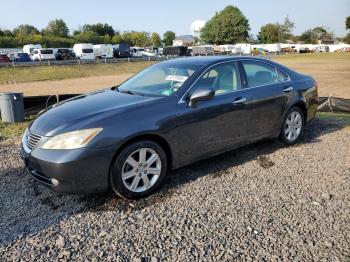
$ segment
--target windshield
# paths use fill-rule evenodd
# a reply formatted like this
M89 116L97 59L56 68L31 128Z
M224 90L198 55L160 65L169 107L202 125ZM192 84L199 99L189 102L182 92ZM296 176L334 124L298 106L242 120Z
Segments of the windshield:
M49 49L43 49L39 52L41 52L41 54L53 54L53 50Z
M194 72L201 67L198 65L171 65L164 63L166 64L158 64L150 67L142 71L136 75L119 86L117 90L121 92L150 96L169 96L179 90L187 80Z
M93 53L93 49L82 49L82 53Z

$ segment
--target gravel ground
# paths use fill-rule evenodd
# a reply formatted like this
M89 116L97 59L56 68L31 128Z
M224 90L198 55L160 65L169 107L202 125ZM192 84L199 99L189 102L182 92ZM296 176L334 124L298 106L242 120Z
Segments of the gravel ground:
M309 126L301 144L287 148L275 141L264 141L176 171L171 174L164 189L158 194L137 202L123 200L106 193L95 195L61 195L36 184L24 172L22 163L18 155L18 142L10 140L0 142L0 255L1 261L13 260L44 261L60 259L64 260L145 261L216 261L249 260L272 261L350 261L350 124L339 120L316 120Z

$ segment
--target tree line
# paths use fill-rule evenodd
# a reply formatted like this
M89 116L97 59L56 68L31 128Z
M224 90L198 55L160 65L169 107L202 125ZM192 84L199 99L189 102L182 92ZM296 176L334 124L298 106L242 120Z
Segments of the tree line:
M32 25L24 24L17 27L12 30L0 30L0 48L14 48L21 47L26 44L37 43L45 47L72 47L75 43L112 44L118 44L122 42L126 42L133 46L141 46L139 47L149 46L172 45L172 42L175 37L175 33L171 31L164 32L163 39L157 32L150 33L142 31L126 31L122 33L116 30L110 25L106 23L86 24L76 30L75 29L71 35L69 29L65 22L61 19L57 19L50 21L46 27L40 31L40 30Z
M24 24L17 27L12 30L0 30L0 48L12 48L21 47L26 44L33 43L38 43L45 47L72 47L75 43L112 44L117 44L123 42L129 43L130 45L143 47L148 46L153 46L155 47L163 45L170 46L175 38L175 33L171 31L165 32L162 37L156 32L151 33L143 31L126 31L122 33L115 29L107 23L85 24L71 34L69 29L66 24L62 19L56 19L49 22L45 28L40 30L32 25ZM249 34L250 28L248 19L244 15L241 10L234 6L228 6L221 11L216 13L206 24L201 32L199 42L211 44L260 43L274 43L290 41L293 42L301 42L309 44L314 44L320 41L329 41L334 39L334 33L329 31L324 27L317 27L307 30L298 36L293 34L294 24L288 16L284 19L283 23L271 23L261 26L260 31L256 38ZM347 17L345 24L346 29L350 31L350 17ZM350 32L346 37L340 40L350 43Z
M325 27L321 26L310 29L297 36L292 33L295 26L293 21L287 16L283 22L284 23L271 23L261 26L260 31L256 38L249 34L250 28L248 19L244 15L236 6L229 6L220 12L217 12L212 19L207 22L201 33L201 40L206 43L213 44L233 44L241 42L252 43L256 44L260 43L264 44L285 42L289 41L294 43L301 42L307 44L315 44L320 40L323 42L334 40L335 36L333 32L328 31ZM346 37L338 39L350 44L350 33L348 33ZM350 30L350 17L347 17L345 23L346 30Z

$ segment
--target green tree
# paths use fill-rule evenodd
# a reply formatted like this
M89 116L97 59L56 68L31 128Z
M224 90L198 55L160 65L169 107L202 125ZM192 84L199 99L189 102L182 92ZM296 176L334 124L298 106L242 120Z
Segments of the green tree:
M350 29L350 17L349 15L346 19L346 23L345 21L346 25L346 30Z
M7 29L3 30L4 37L5 36L10 37L14 37L14 35L12 31Z
M67 38L69 34L69 29L66 24L62 19L57 19L50 21L47 26L43 31L43 33L44 35L60 37Z
M262 25L258 36L258 40L262 43L273 43L284 42L287 40L292 40L294 36L293 37L292 31L294 27L294 23L290 20L288 16L287 16L283 24L277 23L270 23L263 26Z
M133 46L145 47L151 45L151 40L149 34L146 32L131 31L127 31L123 33L122 38L123 42L125 42Z
M300 35L299 40L307 44L316 44L317 42L317 38L314 33L312 29L308 29L310 30L307 30Z
M250 29L248 20L238 8L234 6L228 6L220 12L216 13L212 19L208 21L202 30L201 35L201 40L208 43L213 44L233 44L239 42L245 42L249 36L248 32Z
M159 34L155 32L154 31L151 35L151 39L152 45L153 47L157 47L161 45L161 39Z
M166 31L163 36L163 42L165 46L171 46L173 44L173 40L174 40L176 36L174 32L170 31Z
M346 37L343 38L343 41L348 44L350 44L350 34L349 32L346 36Z
M99 23L95 24L85 24L82 28L82 32L92 31L101 36L110 35L108 36L112 37L115 35L115 31L112 26L107 24L108 23L102 24L103 23Z
M299 38L302 42L310 44L316 44L319 40L322 41L328 41L333 39L334 38L334 34L332 32L328 32L324 27L315 27L315 28L305 31Z
M123 39L119 32L115 32L117 33L113 36L111 40L112 44L118 44L124 41L123 40Z
M23 25L20 25L13 30L13 35L17 36L18 37L25 37L29 35L35 34L39 34L39 30L35 27L31 25L25 24L21 24Z
M111 35L110 37L107 33L103 38L103 43L106 44L111 44L112 43L111 38L112 40Z
M264 43L275 43L280 42L279 39L279 35L280 27L278 23L276 24L275 24L270 23L263 26L261 26L260 31L258 35L259 42Z
M104 37L99 35L96 33L92 31L87 31L85 32L79 33L74 36L74 39L79 43L87 43L98 44L103 43Z

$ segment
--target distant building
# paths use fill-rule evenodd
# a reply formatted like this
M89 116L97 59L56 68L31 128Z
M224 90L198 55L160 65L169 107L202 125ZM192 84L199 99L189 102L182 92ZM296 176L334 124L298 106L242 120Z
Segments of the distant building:
M184 35L176 37L173 41L173 46L190 46L194 44L195 42L195 38L191 35Z

